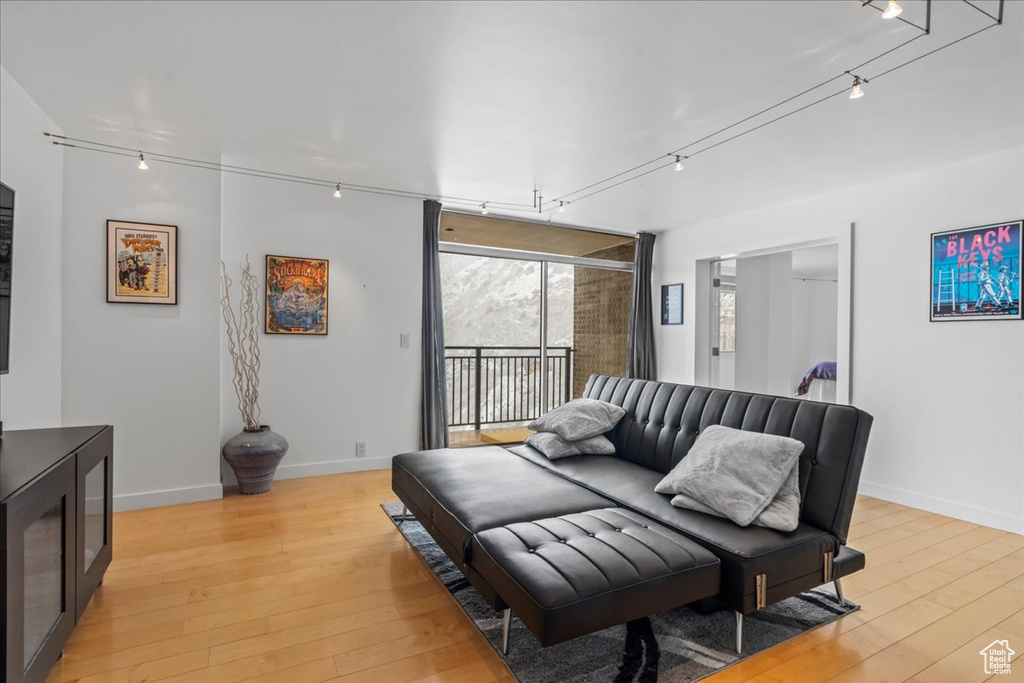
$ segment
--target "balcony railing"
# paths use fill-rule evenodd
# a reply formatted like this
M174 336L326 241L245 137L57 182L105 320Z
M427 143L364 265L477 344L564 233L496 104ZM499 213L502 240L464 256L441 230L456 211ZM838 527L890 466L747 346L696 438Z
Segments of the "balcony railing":
M445 358L448 394L449 425L454 427L490 425L526 422L539 417L545 409L542 400L540 347L494 347L452 346L445 349ZM572 387L572 349L568 347L548 347L547 352L547 411L571 400Z

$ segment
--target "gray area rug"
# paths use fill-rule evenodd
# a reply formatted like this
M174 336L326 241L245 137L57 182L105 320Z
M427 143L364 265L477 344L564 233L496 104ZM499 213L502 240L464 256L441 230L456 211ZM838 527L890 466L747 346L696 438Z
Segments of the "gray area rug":
M822 587L777 603L744 618L743 656L735 654L735 616L730 609L702 615L684 606L543 649L518 619L513 619L509 654L503 658L500 653L501 616L488 605L411 514L399 529L455 599L521 683L687 683L698 680L762 651L859 609L857 605L848 602L846 608L839 607L834 593ZM401 516L402 505L398 502L381 505L396 524Z

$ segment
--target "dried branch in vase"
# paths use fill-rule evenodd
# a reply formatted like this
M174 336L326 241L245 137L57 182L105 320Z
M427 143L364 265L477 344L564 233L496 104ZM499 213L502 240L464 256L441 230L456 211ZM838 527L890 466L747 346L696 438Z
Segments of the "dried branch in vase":
M227 332L228 351L232 361L233 381L240 412L247 430L254 430L260 427L260 410L258 402L260 360L258 319L258 281L247 258L245 263L241 264L242 272L240 284L241 298L237 316L231 300L231 281L222 260L222 277L223 293L221 301L223 315Z

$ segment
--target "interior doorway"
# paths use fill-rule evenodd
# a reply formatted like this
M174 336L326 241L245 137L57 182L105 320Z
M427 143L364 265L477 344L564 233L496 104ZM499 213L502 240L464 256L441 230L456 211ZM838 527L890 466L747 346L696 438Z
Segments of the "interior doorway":
M839 244L816 245L716 260L711 262L710 303L709 383L715 387L832 402L838 402L839 330Z

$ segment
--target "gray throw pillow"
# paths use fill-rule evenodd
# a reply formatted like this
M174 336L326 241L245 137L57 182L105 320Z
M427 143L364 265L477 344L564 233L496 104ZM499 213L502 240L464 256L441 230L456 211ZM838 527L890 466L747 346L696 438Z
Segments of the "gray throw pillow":
M575 442L571 442L564 439L554 432L538 432L527 438L526 443L535 448L551 460L570 456L587 454L592 455L611 455L615 453L615 447L607 438L601 435Z
M574 442L604 434L612 429L625 414L625 409L609 403L587 398L575 399L544 414L529 424L528 428L537 432L554 432L567 441Z
M750 525L769 505L792 476L804 446L802 442L786 437L746 431L715 425L704 430L684 457L655 488L656 492L681 494L680 503L695 501L742 526ZM799 511L798 498L795 508Z
M753 525L789 532L795 530L799 524L800 506L799 477L799 462L796 462L785 480L779 492L769 504L753 521ZM724 516L709 507L683 494L676 494L670 502L673 506L698 511L720 517Z

